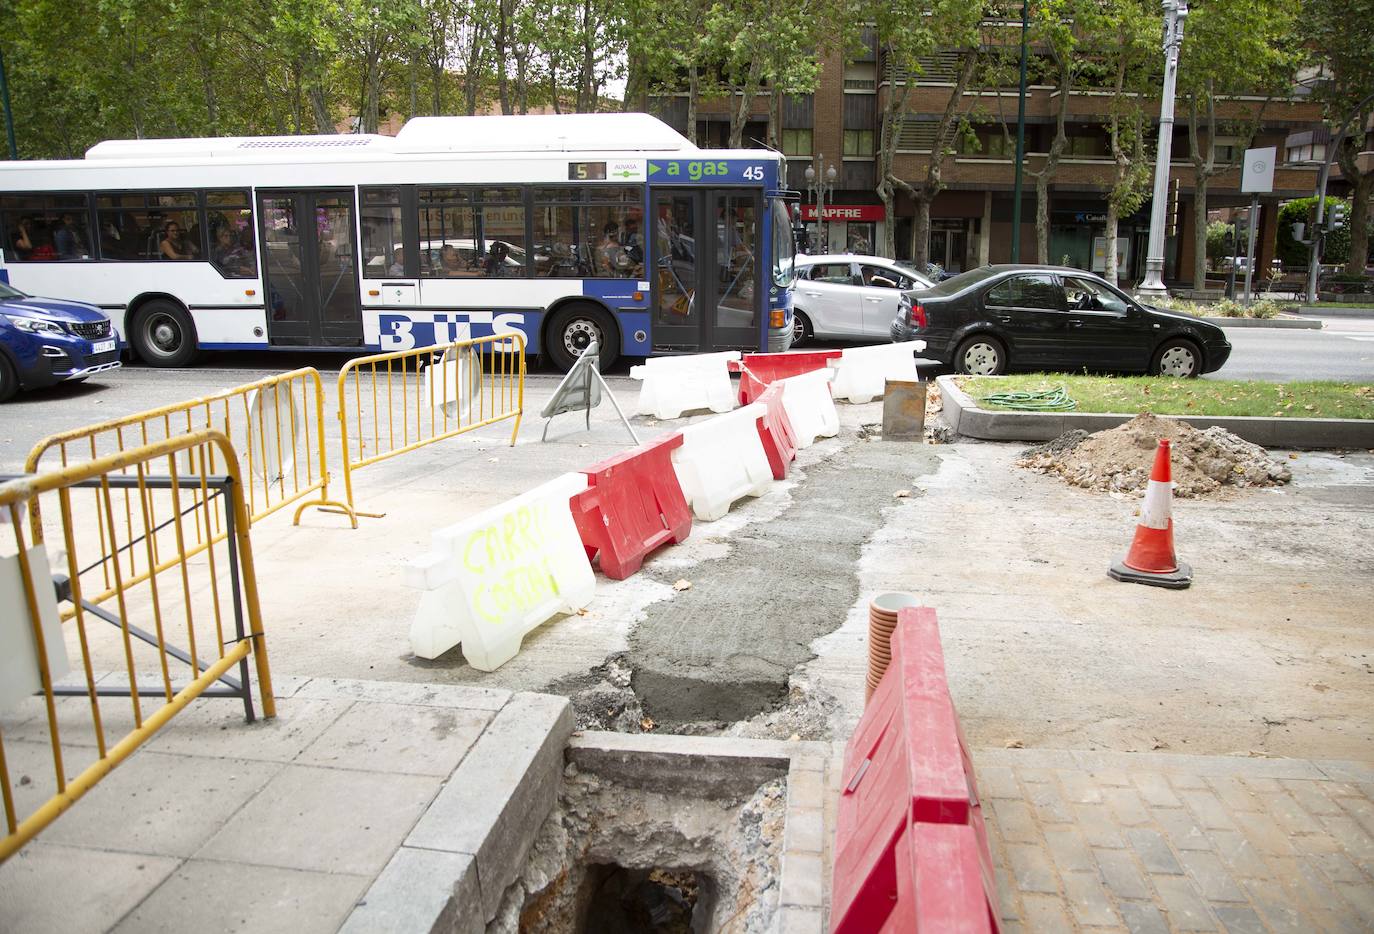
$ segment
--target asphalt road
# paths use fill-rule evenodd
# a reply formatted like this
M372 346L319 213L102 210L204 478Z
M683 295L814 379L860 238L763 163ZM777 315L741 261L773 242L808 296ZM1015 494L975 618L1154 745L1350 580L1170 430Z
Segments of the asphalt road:
M315 366L324 377L327 388L332 386L332 377L349 357L345 354L311 353L234 352L205 355L197 366L185 369L153 369L137 363L86 383L24 393L0 407L0 472L20 471L27 452L37 441L50 434L179 401L188 400L302 366ZM1214 378L1271 380L1324 379L1374 383L1374 318L1330 318L1322 331L1260 328L1230 328L1226 333L1234 348L1230 362ZM620 398L633 398L635 384L628 380L628 361L620 361L607 376L613 385L624 384ZM552 386L559 377L551 368L533 369L529 379ZM823 343L816 346L845 346L838 343Z

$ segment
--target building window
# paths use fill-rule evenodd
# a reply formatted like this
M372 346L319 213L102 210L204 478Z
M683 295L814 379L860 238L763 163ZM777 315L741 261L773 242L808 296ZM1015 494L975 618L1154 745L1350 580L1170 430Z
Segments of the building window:
M782 145L784 154L788 156L810 156L813 152L813 129L808 128L804 129L782 129Z
M843 140L843 155L847 157L855 157L872 156L875 151L874 130L845 130Z
M1065 155L1077 157L1100 157L1106 155L1106 143L1105 138L1099 135L1075 135L1067 137L1067 143L1065 151Z
M962 134L958 142L959 154L964 155L980 155L1009 158L1014 156L1015 140L999 129L976 130L972 136Z
M844 72L844 90L876 90L876 62L855 62L846 66Z
M1218 137L1215 141L1213 147L1214 158L1217 163L1237 163L1243 154L1238 139L1224 137Z

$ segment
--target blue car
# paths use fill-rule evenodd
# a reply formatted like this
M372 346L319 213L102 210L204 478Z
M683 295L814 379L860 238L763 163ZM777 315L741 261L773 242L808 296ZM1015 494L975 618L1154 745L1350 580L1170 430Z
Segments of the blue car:
M50 386L65 381L81 381L93 375L120 367L119 343L109 319L96 307L80 303L32 297L0 282L0 402L6 401L20 390Z

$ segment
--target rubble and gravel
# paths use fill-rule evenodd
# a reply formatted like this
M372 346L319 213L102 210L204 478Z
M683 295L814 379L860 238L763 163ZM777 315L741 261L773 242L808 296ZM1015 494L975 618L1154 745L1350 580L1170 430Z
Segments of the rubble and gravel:
M1161 438L1169 438L1172 449L1171 465L1175 496L1186 497L1208 496L1229 489L1273 486L1290 482L1292 476L1287 466L1271 458L1263 447L1249 442L1218 426L1200 430L1183 421L1145 413L1120 426L1092 434L1077 429L1050 441L1024 451L1017 464L1042 473L1059 475L1069 484L1096 491L1127 493L1143 491L1149 481L1156 449Z

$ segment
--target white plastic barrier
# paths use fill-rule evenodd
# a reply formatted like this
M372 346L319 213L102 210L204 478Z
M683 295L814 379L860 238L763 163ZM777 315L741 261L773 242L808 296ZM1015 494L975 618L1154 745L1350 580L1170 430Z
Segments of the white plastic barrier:
M822 369L781 380L783 388L783 405L793 430L799 448L809 447L819 437L833 437L838 433L839 418L831 393L829 381L830 370Z
M423 593L409 634L414 655L433 660L460 642L468 663L480 671L493 671L517 655L524 636L556 613L573 613L592 602L596 580L572 518L568 499L588 486L585 474L568 473L487 511L433 533L433 551L408 565L408 583Z
M746 495L758 496L766 491L774 478L757 429L757 421L767 412L764 405L756 403L681 429L683 444L672 451L673 466L685 497L698 519L709 521L724 517L734 501Z
M719 413L731 412L737 400L726 364L740 360L740 352L731 352L652 358L630 369L630 377L643 381L635 414L654 416L662 420L679 418L686 411L706 409Z
M926 342L921 340L904 342L844 349L839 359L827 362L833 371L831 390L834 398L847 400L856 404L862 404L884 396L886 380L918 380L914 359L914 353L925 350Z

